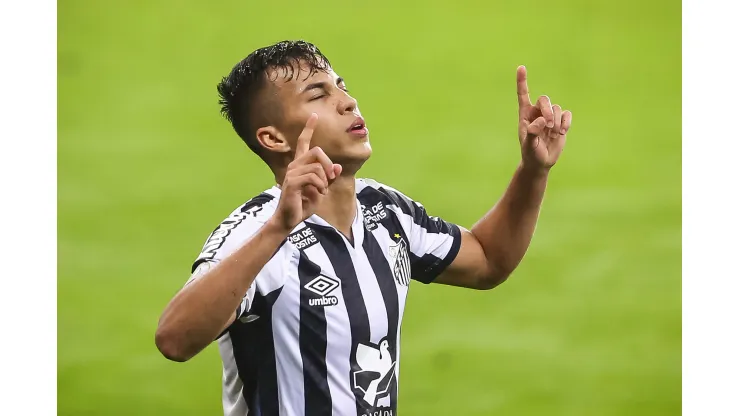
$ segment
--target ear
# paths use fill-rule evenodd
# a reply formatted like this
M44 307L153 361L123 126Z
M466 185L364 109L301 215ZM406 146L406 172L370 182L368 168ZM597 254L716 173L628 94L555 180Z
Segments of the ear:
M291 148L285 136L278 129L273 126L260 127L256 132L257 140L262 147L271 152L280 153L286 153L291 151Z

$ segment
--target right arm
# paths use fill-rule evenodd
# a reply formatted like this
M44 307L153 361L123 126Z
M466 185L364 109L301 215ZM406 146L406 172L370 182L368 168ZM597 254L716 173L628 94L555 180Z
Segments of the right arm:
M208 345L236 320L236 311L244 296L260 271L264 267L290 233L271 219L242 246L202 275L198 276L178 292L169 303L161 315L155 337L155 343L162 354L170 360L183 362L191 358Z
M294 160L288 166L283 182L281 196L275 213L262 227L237 249L201 275L197 275L174 296L161 315L155 337L156 346L166 358L175 361L187 361L207 346L235 321L237 309L257 277L293 229L297 225L315 212L316 207L325 194L329 185L341 172L341 166L333 163L319 147L309 148L310 140L319 117L314 114L309 119L305 128L297 140Z

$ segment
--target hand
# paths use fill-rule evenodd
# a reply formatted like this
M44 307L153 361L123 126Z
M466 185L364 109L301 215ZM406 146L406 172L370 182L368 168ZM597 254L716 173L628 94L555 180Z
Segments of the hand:
M289 232L301 222L313 214L319 202L328 192L328 187L339 175L342 169L341 165L333 163L319 146L309 150L311 140L318 118L317 114L313 113L309 118L302 132L298 137L294 159L288 166L282 186L282 192L274 218L278 225L283 229Z
M566 135L571 125L572 115L571 111L563 111L559 105L551 105L549 97L544 95L539 97L535 105L531 104L527 82L527 73L524 65L517 68L517 89L519 105L519 119L518 134L522 152L522 159L524 166L545 169L550 169L557 161L563 150L566 140Z

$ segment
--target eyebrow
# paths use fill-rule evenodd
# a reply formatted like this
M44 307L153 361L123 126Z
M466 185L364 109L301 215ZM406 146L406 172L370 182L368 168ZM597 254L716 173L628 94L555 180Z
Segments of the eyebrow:
M315 89L322 89L327 90L327 82L323 81L319 82L318 82L310 84L301 92L303 93ZM336 85L338 85L342 83L344 83L344 79L342 77L338 77L336 81Z

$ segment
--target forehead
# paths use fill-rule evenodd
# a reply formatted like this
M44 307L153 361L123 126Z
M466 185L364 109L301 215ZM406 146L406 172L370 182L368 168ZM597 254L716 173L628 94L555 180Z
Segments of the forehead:
M268 70L268 77L272 84L284 93L299 94L304 91L307 86L319 82L327 82L332 86L340 76L330 67L325 70L313 70L306 64L302 62L300 66L296 65L284 67L278 67Z

